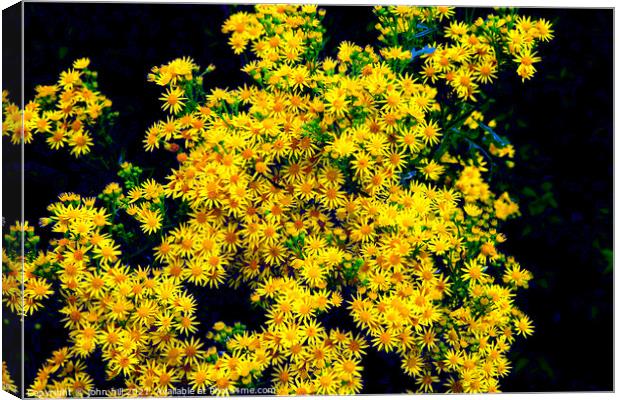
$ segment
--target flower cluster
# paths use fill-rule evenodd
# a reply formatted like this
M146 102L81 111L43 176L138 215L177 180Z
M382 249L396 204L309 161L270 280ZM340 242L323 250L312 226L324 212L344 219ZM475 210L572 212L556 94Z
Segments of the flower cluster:
M328 329L319 320L321 314L328 314L330 309L340 307L343 302L342 296L336 292L310 287L298 279L287 277L283 278L270 278L260 284L252 296L252 301L263 307L268 315L266 325L261 333L235 337L228 347L232 349L252 349L247 346L248 339L260 341L268 351L269 364L272 368L272 384L278 394L282 395L331 394L335 393L352 394L359 392L363 385L361 374L361 362L368 344L362 335L336 328Z
M43 364L37 372L35 382L28 388L27 393L28 397L49 398L76 397L80 397L88 395L89 391L93 389L93 380L86 371L86 365L84 361L79 359L72 360L70 354L70 349L67 347L62 347L54 352Z
M91 386L85 371L79 370L80 378L61 374L55 379L50 375L61 367L66 369L66 361L79 363L100 349L106 364L107 376L111 379L117 376L125 377L128 388L139 387L147 394L166 389L188 372L189 366L199 361L203 356L202 343L194 338L185 337L196 330L194 313L196 305L195 300L183 288L178 280L161 274L160 270L149 267L130 268L121 263L122 252L109 231L113 219L106 209L95 207L95 198L83 198L78 195L69 193L60 196L59 201L49 206L50 216L40 221L62 237L51 242L50 258L56 261L57 277L64 306L60 310L62 321L69 332L70 348L58 350L63 356L62 361L46 364L29 390L35 393L71 388L75 392Z
M7 392L16 394L17 392L17 387L10 374L7 367L6 362L2 361L2 390L7 391Z
M123 201L117 204L122 208L131 216L141 224L142 231L146 234L153 234L161 230L164 211L163 194L163 186L152 179L145 180L144 182L139 182L142 173L142 169L128 162L121 163L121 169L118 174L124 181L124 187L127 191L127 197L121 195Z
M513 303L514 289L527 286L530 274L496 248L506 239L496 230L497 222L519 213L508 192L496 197L484 178L487 167L482 147L467 138L477 151L461 154L453 145L463 131L474 132L494 155L511 156L513 147L493 131L494 120L485 124L482 113L469 105L453 108L436 100L441 88L419 82L404 69L412 53L395 47L376 50L342 42L335 59L318 59L317 46L321 45L320 13L310 6L257 6L255 14L237 13L224 22L223 32L231 33L230 45L237 54L250 49L255 59L242 68L258 83L232 90L212 89L203 104L186 89L187 103L172 112L175 116L149 129L145 143L149 151L161 141L176 153L179 166L169 177L163 191L169 199L179 199L190 207L189 219L167 234L155 254L169 273L196 284L211 287L246 284L257 291L253 299L265 309L269 319L262 336L277 337L276 365L286 369L286 381L274 381L280 393L297 393L300 381L309 393L342 393L361 388L357 375L340 376L334 367L345 359L326 363L333 368L307 373L308 360L301 356L309 344L296 338L308 329L323 329L317 316L333 307L347 307L353 320L377 350L400 354L405 372L413 376L420 390L433 391L441 377L447 390L475 392L499 390L498 380L511 368L505 355L517 334L531 334L531 322ZM149 80L169 83L165 93L173 93L176 86L201 87L192 74L169 73L185 62L187 71L200 71L187 57L155 69ZM450 20L451 8L424 8L420 22ZM415 23L417 8L391 9L395 30L410 16ZM465 63L479 47L471 43L457 65L449 61L448 67L471 71L474 66ZM384 17L380 18L385 39L392 34ZM352 368L357 371L357 359L347 358ZM441 50L437 45L425 63ZM284 284L284 295L272 292ZM463 36L448 35L451 40L462 40ZM410 33L405 28L396 37ZM473 90L461 99L471 99Z
M326 11L317 9L316 5L273 5L275 6L256 8L254 13L238 12L225 21L222 31L231 34L229 43L235 54L242 54L249 46L261 61L255 63L251 63L246 66L246 71L250 73L261 74L260 69L274 63L283 61L291 64L298 63L302 64L309 58L314 58L321 49L325 30L320 23ZM300 69L299 73L307 72Z
M517 63L516 73L524 80L532 78L536 70L534 64L542 60L535 54L538 43L550 41L554 37L550 23L544 19L534 20L527 16L517 15L515 9L500 9L498 15L490 14L484 19L480 17L470 22L453 21L447 26L443 27L441 23L444 19L451 21L455 13L452 7L428 8L399 6L383 7L374 8L380 22L376 26L381 33L380 39L389 47L385 49L386 58L399 59L406 63L411 58L421 57L425 60L420 74L425 82L442 80L461 99L475 100L475 95L480 92L480 86L497 80L497 73L504 63Z
M90 152L94 142L93 134L101 134L103 140L111 140L100 129L102 123L115 115L110 112L112 102L98 91L97 72L88 69L91 60L83 58L75 61L72 68L61 72L57 84L37 86L35 98L27 103L22 110L8 100L8 92L2 91L2 109L4 117L2 128L2 136L10 136L12 144L31 143L36 135L45 135L45 141L52 150L59 150L67 145L72 155L79 157Z
M109 379L118 379L145 395L160 395L183 385L221 395L269 381L278 394L353 394L364 388L362 361L368 349L397 355L413 389L420 391L494 392L511 368L508 353L517 336L532 335L533 324L514 302L518 288L527 288L531 274L500 249L506 238L499 230L500 222L520 214L518 205L507 192L494 193L491 171L515 153L473 96L496 79L496 71L518 58L518 75L528 79L534 71L534 44L552 38L551 25L506 11L471 23L457 22L451 7L376 7L381 46L377 48L343 41L331 57L325 55L324 11L309 5L257 5L254 12L237 12L222 24L233 52L251 58L242 68L254 82L232 89L205 89L203 76L214 68L202 69L187 56L153 68L146 78L162 88L162 110L168 115L148 128L143 144L147 152L163 148L177 157L164 182L143 177L143 168L127 162L120 165L120 183L109 183L95 199L65 192L49 209L50 215L40 221L57 235L45 252L31 256L34 271L43 266L57 287L69 343L45 363L29 389L32 394L63 389L76 396L93 386L83 362L100 350ZM265 314L265 324L257 331L217 322L205 338L198 338L197 301L190 291L224 287L251 289L250 303ZM48 281L37 278L36 301L52 294ZM3 264L15 266L16 254L3 255ZM133 260L149 250L147 267ZM139 224L142 234L127 223L127 219Z
M52 263L48 256L45 252L37 250L40 239L34 232L34 228L26 222L22 224L18 222L9 228L9 232L4 235L4 244L2 250L2 300L9 310L21 316L32 314L43 306L44 301L54 294L50 280ZM24 246L24 257L21 256L21 250L22 238Z
M51 216L40 221L44 226L48 226L61 237L50 242L52 249L38 257L46 259L51 267L45 271L52 274L49 279L57 284L63 305L60 311L64 325L68 330L69 346L58 349L40 368L33 383L28 388L29 397L54 397L85 396L93 387L93 380L86 371L86 360L100 349L105 365L108 379L122 378L129 393L139 393L145 395L166 395L175 384L182 381L199 390L210 390L217 394L228 394L237 380L246 382L259 371L267 358L258 359L259 355L242 355L234 353L220 357L216 346L224 347L228 337L243 331L243 325L230 330L218 322L209 336L212 347L204 348L205 342L196 337L197 323L195 316L196 303L193 297L184 289L180 280L160 269L139 266L134 269L120 263L122 253L110 233L113 229L112 218L105 209L95 207L95 199L82 197L72 193L64 193L49 208ZM40 306L38 300L51 294L49 282L34 277L27 263L25 293L26 312L30 313ZM117 185L108 185L100 197L106 199L118 192ZM20 289L15 285L4 284L15 276L12 270L3 276L3 287ZM14 255L3 259L3 266L14 266L19 258ZM13 228L17 232L28 232L31 237L32 228L27 226ZM11 239L5 237L5 243L10 245ZM27 245L26 254L33 253ZM34 302L28 300L33 296Z
M158 149L163 141L167 150L177 151L179 146L171 141L184 139L185 145L191 147L196 139L196 135L200 135L203 131L204 125L203 115L199 112L191 114L185 113L181 118L174 118L184 107L196 108L196 98L205 96L202 87L203 75L215 69L211 66L198 76L193 75L198 71L198 67L191 58L186 57L173 60L168 64L153 68L147 79L161 86L169 87L160 99L163 103L162 108L172 114L164 121L159 121L150 127L144 140L144 144L147 151ZM207 112L207 110L198 110L202 112ZM186 95L191 96L190 100Z

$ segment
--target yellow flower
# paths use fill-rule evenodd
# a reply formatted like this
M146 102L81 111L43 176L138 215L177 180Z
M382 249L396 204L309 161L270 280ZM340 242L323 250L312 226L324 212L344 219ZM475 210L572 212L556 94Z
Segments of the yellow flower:
M75 86L81 82L80 75L81 77L81 72L77 71L73 69L71 69L62 72L59 79L58 84L64 89L71 89Z
M473 259L465 263L461 277L465 281L474 283L484 281L487 276L484 271L486 267L481 266L477 260Z
M90 59L88 58L82 58L75 60L73 63L73 68L81 70L82 69L84 69L88 67L90 63Z
M137 220L141 222L141 227L142 231L148 234L152 234L156 232L161 229L162 216L158 210L154 211L150 210L146 208L142 208L144 209L139 210L136 216Z
M68 141L70 147L72 147L71 152L74 156L78 157L82 155L90 152L90 148L93 144L92 137L86 132L80 130L70 134Z
M168 88L166 92L158 99L163 101L164 103L162 106L163 110L168 111L173 114L178 114L183 108L187 99L183 90L178 87L171 87L173 88Z
M526 316L524 316L519 318L514 321L514 325L517 332L519 334L523 336L529 336L533 334L534 327L533 326L531 320Z

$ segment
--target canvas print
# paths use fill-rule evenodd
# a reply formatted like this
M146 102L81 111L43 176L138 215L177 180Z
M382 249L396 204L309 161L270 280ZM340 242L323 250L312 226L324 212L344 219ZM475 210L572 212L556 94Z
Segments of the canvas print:
M2 163L3 173L2 299L3 321L2 390L24 398L94 397L539 392L613 390L612 102L613 9L424 6L402 5L352 6L284 4L155 4L26 2L3 11Z

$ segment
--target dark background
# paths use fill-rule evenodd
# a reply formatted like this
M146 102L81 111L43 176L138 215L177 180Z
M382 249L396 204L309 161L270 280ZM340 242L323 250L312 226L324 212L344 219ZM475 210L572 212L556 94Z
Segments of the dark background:
M501 83L489 92L497 101L488 115L507 114L510 127L501 121L497 130L509 137L517 150L517 165L508 176L496 177L499 188L509 184L510 191L519 197L523 216L503 227L509 241L502 248L535 274L529 290L520 293L516 301L535 323L535 335L525 340L519 339L509 355L514 362L512 373L501 382L503 391L613 391L613 266L612 261L613 79L613 11L609 9L529 9L520 10L525 14L554 21L555 40L541 47L537 75L524 85L512 71L501 76ZM181 56L191 56L201 67L213 63L218 68L206 78L210 87L233 87L247 79L239 70L243 59L233 55L219 27L235 8L226 5L80 4L25 3L25 96L32 99L35 85L55 82L59 72L80 57L91 57L93 69L99 72L100 90L113 100L113 109L121 114L111 132L118 149L125 147L128 159L143 165L160 165L154 177L162 178L172 157L163 151L144 154L141 142L146 128L164 115L160 111L159 88L145 81L151 67ZM86 195L100 191L105 183L116 180L115 172L82 164L64 152L49 152L42 142L26 147L26 218L35 221L45 214L45 208L59 192L72 191ZM327 7L326 26L330 40L326 48L331 53L341 40L350 40L362 45L375 43L374 18L370 7ZM240 320L255 328L260 322L241 300L248 297L225 290L193 292L211 309L200 316L206 326L219 319L229 322ZM26 379L28 383L43 359L66 342L66 334L52 313L42 316L42 329L37 330L29 321L27 344L34 356L26 360ZM400 372L398 360L371 352L365 363L365 393L403 392L411 381ZM476 9L477 15L486 16L487 10ZM101 376L96 376L97 385L103 384Z

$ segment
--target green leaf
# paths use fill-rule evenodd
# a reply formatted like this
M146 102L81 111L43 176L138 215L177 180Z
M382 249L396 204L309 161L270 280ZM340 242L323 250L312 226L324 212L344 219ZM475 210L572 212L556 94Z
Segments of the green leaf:
M59 57L61 60L65 58L68 52L68 48L64 46L63 46L59 48L58 53Z
M523 195L529 197L536 197L536 193L531 187L527 186L522 191Z
M541 278L537 280L536 279L537 284L541 287L545 289L549 288L548 287L548 283L546 279L545 278Z
M515 369L517 372L522 370L529 364L529 360L525 358L521 358L517 360L515 367Z
M603 273L608 274L606 273L611 273L613 270L614 253L612 249L606 248L607 249L602 249L601 252L603 256L606 260L607 261L607 265Z
M541 357L539 357L538 360L538 362L542 370L551 378L555 377L554 376L554 374L553 370L547 361L547 360Z

